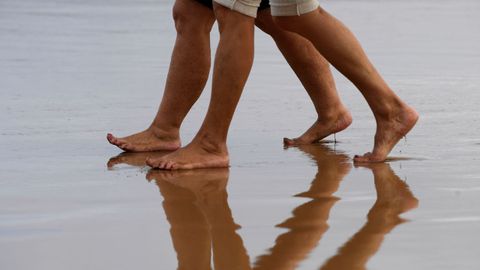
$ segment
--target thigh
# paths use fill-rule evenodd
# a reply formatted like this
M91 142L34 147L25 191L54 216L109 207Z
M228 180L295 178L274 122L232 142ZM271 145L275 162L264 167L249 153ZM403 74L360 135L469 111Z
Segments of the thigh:
M262 1L263 0L212 0L216 3L236 11L242 14L255 18L257 14L257 11Z

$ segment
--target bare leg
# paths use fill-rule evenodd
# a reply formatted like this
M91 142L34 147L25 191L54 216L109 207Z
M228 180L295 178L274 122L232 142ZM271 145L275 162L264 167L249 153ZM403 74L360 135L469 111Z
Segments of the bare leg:
M413 128L418 118L418 114L414 109L403 102L390 88L375 69L365 54L359 43L352 33L340 22L321 8L317 10L300 16L275 17L275 21L284 29L297 33L310 40L322 55L350 80L354 83L364 96L373 112L377 123L377 129L372 153L368 153L361 157L356 156L354 161L367 162L380 162L384 160L399 140Z
M220 31L220 39L216 54L213 74L212 95L206 117L198 133L190 144L172 153L161 158L152 158L147 160L147 164L155 168L166 169L187 169L211 167L228 167L229 161L226 140L228 131L234 112L247 79L253 62L253 41L254 19L216 4L214 8Z
M283 142L287 145L294 145L309 144L320 140L334 133L340 132L348 127L352 123L352 118L348 110L342 103L338 95L333 77L330 69L329 64L317 50L310 41L297 34L283 30L275 24L269 9L258 12L256 24L260 29L272 37L285 58L300 80L310 97L315 107L318 117L317 121L302 135L298 138L292 139L285 138Z
M155 119L147 130L124 138L117 138L111 134L106 135L109 142L124 150L137 152L144 151L175 150L180 147L179 129L182 122L188 112L199 97L207 81L210 67L210 31L215 20L213 12L206 7L192 0L177 0L174 5L173 12L177 34L175 45L173 52L163 98Z

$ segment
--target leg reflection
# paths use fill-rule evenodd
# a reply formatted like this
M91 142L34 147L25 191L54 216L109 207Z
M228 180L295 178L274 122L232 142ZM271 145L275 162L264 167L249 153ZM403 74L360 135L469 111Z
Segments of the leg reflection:
M379 249L386 235L404 221L399 215L408 211L414 208L418 205L418 201L413 195L406 184L396 175L388 164L384 163L380 163L363 166L371 169L374 176L375 186L378 198L368 214L366 224L346 243L338 250L337 254L329 259L320 269L325 270L346 270L365 269L367 262Z
M151 170L146 177L151 180L155 179L157 184L164 199L163 206L168 220L171 226L171 235L175 250L177 254L179 269L193 269L198 270L211 269L211 252L213 248L213 258L215 269L240 269L250 269L248 256L240 237L235 231L240 227L235 224L227 199L228 195L226 189L228 178L228 169L201 169L203 170L175 171L167 171Z
M299 262L305 258L316 245L328 228L327 220L331 209L338 199L332 195L338 189L340 182L349 171L351 166L346 155L336 153L324 145L302 145L298 148L305 153L315 161L318 167L318 171L308 191L301 193L296 196L311 198L312 200L294 209L292 213L292 217L277 226L289 229L289 231L277 237L274 247L270 249L270 254L259 257L255 265L255 269L295 269Z
M163 206L167 219L171 226L170 232L174 248L177 254L178 264L178 269L193 270L197 270L210 269L210 262L211 254L209 228L204 216L195 204L196 198L192 191L174 185L166 181L156 181L157 184L164 199Z

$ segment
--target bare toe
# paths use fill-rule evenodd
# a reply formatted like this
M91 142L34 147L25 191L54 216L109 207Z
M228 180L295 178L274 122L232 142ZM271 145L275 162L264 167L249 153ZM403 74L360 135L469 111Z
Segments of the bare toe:
M113 134L109 133L107 135L107 137L106 137L109 142L110 143L114 145L116 144L116 138Z
M166 169L166 168L168 161L163 160L161 161L160 162L158 168L161 169Z
M175 164L175 163L171 161L167 161L169 162L166 162L165 169L168 170L172 170Z
M293 139L287 138L283 138L283 142L285 146L291 146L295 145L295 141Z
M157 165L154 159L150 158L147 158L145 162L146 162L147 165L153 168L156 168L157 166Z

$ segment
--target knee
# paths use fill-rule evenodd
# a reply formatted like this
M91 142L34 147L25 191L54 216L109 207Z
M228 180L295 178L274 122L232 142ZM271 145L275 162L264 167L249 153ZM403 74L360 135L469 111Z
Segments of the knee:
M190 35L193 34L199 34L210 33L212 27L215 20L212 11L205 7L204 7L199 4L192 1L176 1L173 8L172 13L173 18L177 34L181 35L186 34ZM188 4L185 2L193 2Z
M173 7L172 14L172 15L177 33L181 34L191 28L191 24L188 19L188 11L186 6L180 1L176 1Z
M223 6L218 4L214 4L214 11L215 17L219 26L221 32L223 28L223 27L228 24L229 20L231 16L231 10Z

